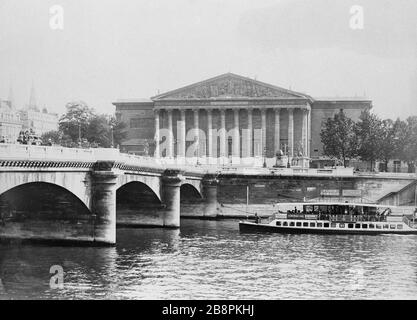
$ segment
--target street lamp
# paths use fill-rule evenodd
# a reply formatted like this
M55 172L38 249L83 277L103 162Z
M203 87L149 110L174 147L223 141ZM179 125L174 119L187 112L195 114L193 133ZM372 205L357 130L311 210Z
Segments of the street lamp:
M266 147L264 147L263 152L263 167L266 168L267 167L266 162Z
M78 125L78 144L80 148L81 146L81 123L79 120Z
M111 148L114 148L114 132L113 127L114 129L113 125L110 125L111 133Z

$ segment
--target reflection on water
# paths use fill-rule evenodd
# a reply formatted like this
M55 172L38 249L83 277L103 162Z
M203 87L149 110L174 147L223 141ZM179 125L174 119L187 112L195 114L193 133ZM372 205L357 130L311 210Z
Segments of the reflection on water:
M310 299L375 299L417 298L417 236L386 235L374 236L342 235L338 236L315 235L239 234L237 221L215 221L181 220L181 230L163 229L119 229L117 235L118 243L116 247L66 247L31 245L0 245L0 299L28 298L33 299L82 299L86 298L101 299ZM64 289L49 289L50 276L49 271L52 265L61 265L65 272Z

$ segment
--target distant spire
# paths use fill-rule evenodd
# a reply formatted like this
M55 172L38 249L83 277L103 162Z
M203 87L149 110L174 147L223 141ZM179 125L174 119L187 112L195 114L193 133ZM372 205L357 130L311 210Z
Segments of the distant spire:
M32 109L37 109L36 97L34 83L32 80L31 90L30 93L29 104L29 108Z

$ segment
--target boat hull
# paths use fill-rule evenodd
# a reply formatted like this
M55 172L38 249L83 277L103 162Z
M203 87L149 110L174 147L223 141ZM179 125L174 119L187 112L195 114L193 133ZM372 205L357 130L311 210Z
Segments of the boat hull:
M417 234L417 230L401 230L379 229L369 230L345 229L323 228L317 228L290 227L274 226L275 225L247 222L239 222L239 228L240 232L247 233L270 233L303 234L358 234L369 235L392 234L403 234L401 235Z

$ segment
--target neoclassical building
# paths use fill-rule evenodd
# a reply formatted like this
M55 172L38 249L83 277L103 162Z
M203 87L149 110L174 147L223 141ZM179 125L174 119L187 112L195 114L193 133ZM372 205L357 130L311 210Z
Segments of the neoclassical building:
M350 117L357 121L362 111L372 107L371 101L364 99L315 99L308 95L279 87L235 74L229 73L155 96L149 99L133 100L119 100L113 103L116 107L116 117L127 124L128 130L127 138L121 146L122 152L151 155L180 160L196 161L200 163L242 163L243 159L250 160L252 164L272 166L276 161L277 151L293 166L306 163L295 160L306 159L318 160L323 159L320 135L322 123L341 109Z

